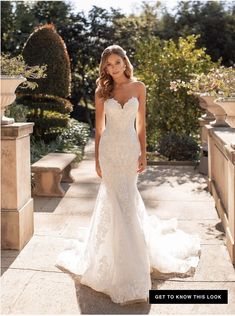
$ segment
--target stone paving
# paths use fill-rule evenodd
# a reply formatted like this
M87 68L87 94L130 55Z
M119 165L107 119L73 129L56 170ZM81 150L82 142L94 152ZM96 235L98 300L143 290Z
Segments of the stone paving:
M235 314L235 272L225 245L224 232L215 208L213 199L207 190L206 178L199 173L197 168L190 166L184 166L162 165L148 166L146 171L138 176L138 186L149 214L155 214L161 218L167 219L176 216L179 221L179 228L189 233L199 233L202 239L202 252L199 264L194 275L185 278L173 277L167 278L161 275L152 275L152 289L228 289L228 305L190 304L151 304L145 303L122 306L113 303L108 296L83 285L69 273L65 273L54 266L57 255L69 244L75 239L82 238L91 216L99 186L100 180L95 171L94 156L94 139L90 138L85 150L84 160L71 172L76 181L71 184L62 184L66 192L65 198L34 198L35 211L34 222L35 228L34 235L21 252L6 250L2 251L1 303L1 314L157 314L194 314Z

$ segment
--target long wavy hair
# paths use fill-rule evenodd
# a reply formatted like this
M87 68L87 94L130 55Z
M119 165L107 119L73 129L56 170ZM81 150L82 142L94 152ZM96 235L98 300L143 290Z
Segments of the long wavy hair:
M104 99L104 100L110 97L112 97L112 92L114 88L114 81L111 75L106 73L107 58L112 54L116 54L120 56L123 60L126 66L126 68L124 72L125 75L128 79L137 80L137 78L133 76L133 67L127 55L126 56L126 52L121 46L113 44L105 48L101 55L101 60L99 66L99 76L97 80L96 79L96 84L98 89L97 93L99 97Z

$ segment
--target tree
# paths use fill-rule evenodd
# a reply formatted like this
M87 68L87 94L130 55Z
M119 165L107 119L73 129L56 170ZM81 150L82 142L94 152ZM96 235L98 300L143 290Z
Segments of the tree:
M51 23L53 23L57 29L59 29L69 21L69 19L72 9L70 4L63 1L35 1L32 6L32 10L36 19L42 24Z
M28 3L22 2L21 1L15 3L15 11L14 32L13 36L15 48L14 49L13 54L16 55L22 52L23 47L30 34L33 30L36 25L38 25L38 21L35 17Z
M14 22L15 16L13 13L13 6L11 2L9 1L1 1L0 4L2 14L1 15L1 47L2 51L6 53L12 51L14 47L14 41L12 37L14 33Z
M198 132L198 118L201 113L197 99L193 96L187 94L187 90L183 89L175 93L170 90L170 82L179 79L186 81L190 78L191 73L199 73L207 70L212 67L213 63L211 61L210 56L205 53L205 49L201 49L196 48L196 42L198 37L192 35L185 38L179 38L176 44L173 40L163 41L155 37L150 38L143 42L137 43L137 49L135 57L138 62L137 71L138 75L145 83L147 87L147 141L149 148L154 149L158 141L166 134L170 132L181 135L189 135L196 138Z
M175 27L176 27L176 36L186 36L192 34L200 34L201 36L198 42L199 47L206 47L206 52L211 56L213 61L217 61L222 56L222 64L229 66L235 63L235 22L234 5L230 8L225 8L225 4L220 1L208 1L204 2L196 1L197 2L181 1L178 7L177 13L175 17L176 21Z

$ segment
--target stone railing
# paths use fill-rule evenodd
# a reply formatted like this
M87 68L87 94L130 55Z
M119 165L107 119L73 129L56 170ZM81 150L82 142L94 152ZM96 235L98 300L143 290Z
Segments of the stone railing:
M208 188L215 201L216 208L226 234L226 244L233 264L235 264L235 247L234 243L235 237L235 149L232 147L235 139L235 128L227 127L214 127L209 124L203 127L207 135L208 147Z

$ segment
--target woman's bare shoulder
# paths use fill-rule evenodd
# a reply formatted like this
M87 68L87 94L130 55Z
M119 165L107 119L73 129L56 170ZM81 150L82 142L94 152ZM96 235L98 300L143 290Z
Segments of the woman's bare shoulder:
M146 87L144 83L144 82L137 80L134 82L133 83L135 87L139 93L140 94L145 92L146 91Z
M137 80L132 83L135 84L138 88L142 88L142 89L146 87L144 83L145 82L139 81L141 80Z

